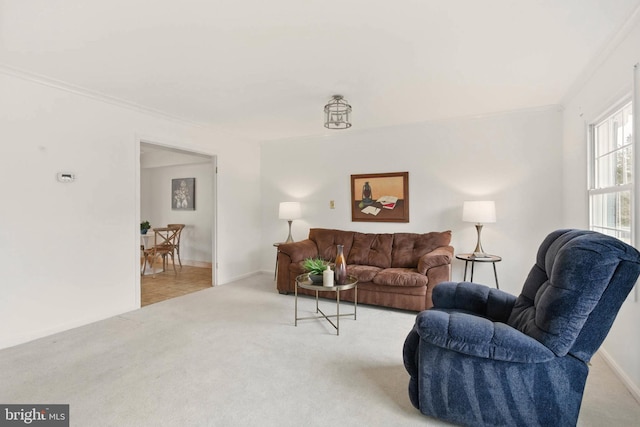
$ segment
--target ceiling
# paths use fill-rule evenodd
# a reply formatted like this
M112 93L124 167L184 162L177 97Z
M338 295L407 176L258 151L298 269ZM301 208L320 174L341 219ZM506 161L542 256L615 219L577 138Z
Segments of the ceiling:
M33 74L195 122L204 123L253 140L270 140L300 137L559 104L600 53L638 10L640 0L548 0L526 1L500 0L395 0L179 0L84 0L0 0L0 65L7 69ZM342 94L353 107L352 130L326 130L323 126L323 107L333 94Z

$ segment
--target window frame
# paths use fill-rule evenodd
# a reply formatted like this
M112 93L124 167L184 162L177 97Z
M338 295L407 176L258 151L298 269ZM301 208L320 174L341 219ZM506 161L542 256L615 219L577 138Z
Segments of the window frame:
M588 169L587 192L588 216L589 230L605 230L613 232L615 237L620 232L625 230L598 224L594 224L593 206L594 202L594 196L606 194L617 194L626 191L630 193L629 207L630 211L629 218L629 244L635 246L636 239L635 235L636 231L635 219L636 213L635 201L636 195L636 170L638 167L636 164L638 156L637 149L635 142L636 120L634 116L635 110L632 100L631 94L620 100L594 119L588 126ZM629 144L626 144L609 152L609 154L620 150L625 147L630 147L632 164L630 169L631 173L631 181L623 184L615 184L604 187L597 186L599 176L597 175L596 140L596 128L605 122L611 120L617 114L625 109L630 106L632 117L630 121L632 136Z

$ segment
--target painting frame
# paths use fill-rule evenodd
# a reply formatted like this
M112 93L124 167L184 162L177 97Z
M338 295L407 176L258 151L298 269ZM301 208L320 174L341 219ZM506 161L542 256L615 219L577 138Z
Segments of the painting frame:
M352 222L396 222L409 223L409 172L392 172L388 173L351 174L351 200Z
M172 210L189 211L196 211L196 205L195 178L176 178L171 180L171 198L170 196Z

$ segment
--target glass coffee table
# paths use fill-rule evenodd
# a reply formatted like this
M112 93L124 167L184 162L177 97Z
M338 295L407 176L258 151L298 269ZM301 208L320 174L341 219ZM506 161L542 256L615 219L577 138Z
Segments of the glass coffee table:
M298 320L315 319L325 318L336 330L338 336L339 335L340 317L351 316L356 320L357 310L357 286L358 280L353 276L348 276L345 285L335 285L332 287L326 287L321 284L315 284L309 279L309 275L305 273L296 277L295 296L295 327L297 324ZM318 316L302 317L298 317L298 287L315 291L316 307L316 313L321 314ZM319 307L319 292L336 292L336 314L326 315ZM353 313L340 314L340 291L354 289L354 309ZM330 318L335 318L335 324Z

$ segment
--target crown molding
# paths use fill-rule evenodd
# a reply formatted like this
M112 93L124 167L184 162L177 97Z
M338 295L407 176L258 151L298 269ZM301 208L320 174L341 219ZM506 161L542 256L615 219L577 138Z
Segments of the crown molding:
M159 110L151 108L120 98L104 94L96 91L42 75L6 65L0 63L0 73L38 84L50 87L70 93L120 107L179 123L202 128L212 128L210 125L178 116Z
M392 130L395 128L417 128L435 124L448 124L463 121L468 121L481 120L504 117L512 115L529 114L549 112L564 112L564 106L560 104L548 104L531 107L515 108L511 110L506 110L483 113L478 113L455 116L450 116L419 121L400 123L387 125L367 126L364 127L360 126L356 129L352 127L347 130L326 130L322 133L315 134L294 136L283 138L277 138L267 139L259 141L262 144L285 142L293 141L300 142L314 141L320 139L330 140L329 139L347 138L351 135L357 135L388 130Z

